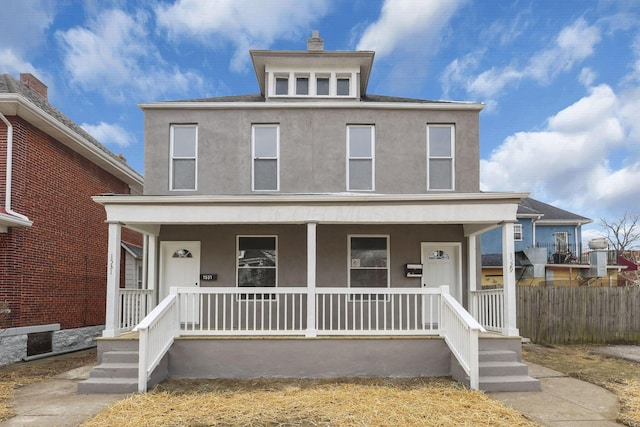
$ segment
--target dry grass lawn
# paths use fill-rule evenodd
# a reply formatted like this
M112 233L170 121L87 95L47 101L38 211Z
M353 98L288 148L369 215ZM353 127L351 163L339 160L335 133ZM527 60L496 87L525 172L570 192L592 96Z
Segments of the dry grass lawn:
M399 426L536 426L520 414L487 397L484 393L471 391L452 381L444 379L368 379L308 380L288 379L232 380L170 380L145 395L135 395L116 403L81 426L85 427L112 426Z
M633 427L640 427L640 364L617 358L600 355L597 351L598 347L593 345L570 345L548 347L533 345L523 346L523 358L528 361L548 367L571 376L603 387L610 390L618 396L621 406L618 421Z
M0 367L0 422L7 419L11 418L14 414L11 408L11 403L16 388L42 380L70 370L96 362L97 354L95 349L68 354L24 363L19 362L5 367Z

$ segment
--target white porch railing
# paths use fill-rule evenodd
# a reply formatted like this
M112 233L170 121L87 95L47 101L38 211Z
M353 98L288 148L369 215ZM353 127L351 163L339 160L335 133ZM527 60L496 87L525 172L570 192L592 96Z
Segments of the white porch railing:
M135 329L139 334L139 356L138 379L138 388L139 392L146 392L148 380L153 372L173 343L175 337L180 335L179 324L179 314L178 295L172 294L166 298L156 307L151 312Z
M479 390L479 350L478 337L480 332L485 332L485 330L448 292L447 287L443 287L441 298L441 316L442 326L441 335L444 337L445 341L465 372L469 376L470 384L470 389Z
M184 287L171 289L171 295L161 302L136 328L140 335L139 391L145 391L149 377L177 336L184 335L229 336L305 335L311 337L319 335L442 335L471 380L471 387L478 389L478 332L484 330L449 293L448 287L434 288L312 288L300 287L290 288Z
M482 326L488 330L496 332L503 332L505 327L504 322L504 293L502 289L493 289L491 290L482 290L470 292L470 309L472 315Z
M130 331L144 319L154 306L154 291L146 289L125 289L119 289L120 300L119 309L119 333Z

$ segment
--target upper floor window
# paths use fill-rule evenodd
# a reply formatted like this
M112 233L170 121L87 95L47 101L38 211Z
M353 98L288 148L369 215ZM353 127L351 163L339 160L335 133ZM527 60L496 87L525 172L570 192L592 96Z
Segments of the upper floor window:
M303 77L296 77L296 95L308 95L309 93L309 78L305 76Z
M275 82L275 94L278 95L288 95L288 89L289 81L288 77L283 76L281 77L276 77Z
M279 191L279 125L273 124L267 125L254 125L252 128L252 155L253 159L252 170L252 189L255 191Z
M170 132L170 152L171 156L170 165L170 190L196 190L197 184L197 147L198 129L197 125L171 125Z
M522 241L523 239L523 228L522 224L514 224L513 229L514 237L514 241Z
M349 96L350 94L350 79L347 77L338 77L336 81L336 94L339 96Z
M318 76L317 78L316 76L316 94L320 96L328 96L330 93L330 79L327 75L327 77L322 76Z
M375 166L374 162L375 144L375 127L371 125L352 125L347 127L347 190L374 190L374 178Z
M428 158L427 171L427 186L428 190L452 190L455 188L454 179L455 157L454 159L455 147L455 127L452 125L427 125L427 154Z

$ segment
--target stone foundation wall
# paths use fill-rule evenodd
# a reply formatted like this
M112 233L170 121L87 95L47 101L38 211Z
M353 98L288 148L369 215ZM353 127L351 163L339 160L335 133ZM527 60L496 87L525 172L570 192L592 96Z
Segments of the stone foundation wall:
M96 345L96 339L101 335L104 325L93 326L73 329L57 330L52 331L52 352L55 353L82 349ZM18 362L27 357L27 348L28 334L23 331L0 330L0 366L2 366Z

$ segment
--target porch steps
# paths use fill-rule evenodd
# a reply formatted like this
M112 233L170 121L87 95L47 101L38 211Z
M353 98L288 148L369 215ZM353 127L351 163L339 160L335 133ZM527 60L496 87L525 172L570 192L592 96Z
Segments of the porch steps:
M78 383L78 393L130 393L138 391L138 351L122 350L117 351L107 351L102 354L102 363L92 368L88 379Z
M518 360L518 352L511 350L479 350L479 389L488 392L507 391L511 392L522 391L540 391L540 381L528 375L528 368L526 364L522 363Z

